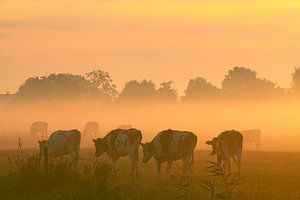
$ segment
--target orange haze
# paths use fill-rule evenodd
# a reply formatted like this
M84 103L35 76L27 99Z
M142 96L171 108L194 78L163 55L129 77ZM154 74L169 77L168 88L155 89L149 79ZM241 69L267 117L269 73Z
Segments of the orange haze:
M283 87L288 87L290 83L290 74L295 66L299 66L300 38L300 4L298 0L289 0L285 1L273 0L262 1L258 0L209 0L144 1L122 0L79 0L75 1L65 0L45 0L41 1L31 0L0 0L0 93L8 91L15 92L19 86L27 77L37 75L41 76L53 72L61 72L84 73L94 68L99 67L111 73L120 90L127 79L140 78L151 79L158 83L163 81L174 80L178 89L182 93L189 79L201 75L219 86L222 79L228 68L238 65L252 68L257 71L259 75L277 82Z
M97 121L100 125L100 132L99 137L103 137L108 131L113 129L120 125L129 124L143 131L143 141L149 141L161 130L170 128L181 130L189 130L194 132L198 137L197 149L207 149L205 141L225 130L232 129L242 130L249 129L261 129L262 133L262 150L281 151L300 151L299 143L300 129L298 118L300 107L297 103L283 101L274 103L267 102L253 103L219 103L187 104L183 103L179 104L168 104L162 105L147 103L143 103L143 105L123 104L113 104L104 106L96 102L83 103L71 102L65 102L54 104L46 103L21 105L12 107L10 106L0 113L0 149L7 148L15 148L17 144L17 138L22 137L24 148L37 147L37 138L33 140L29 140L29 134L30 126L33 121L47 121L49 124L49 133L59 129L76 129L82 131L86 122L91 121ZM83 147L92 147L93 144L91 138L83 137ZM245 150L255 150L255 144L245 144Z

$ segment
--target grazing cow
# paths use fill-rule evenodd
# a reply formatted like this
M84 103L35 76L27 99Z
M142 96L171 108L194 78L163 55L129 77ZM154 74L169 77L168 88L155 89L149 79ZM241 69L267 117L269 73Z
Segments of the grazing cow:
M161 169L161 164L166 161L168 163L167 168L167 172L171 177L171 169L173 161L176 161L180 159L183 161L183 171L184 175L188 175L187 171L191 172L191 164L193 164L194 156L194 150L197 143L197 136L191 132L185 131L180 131L168 129L160 132L152 141L140 145L142 146L144 155L143 160L144 163L148 162L153 156L155 160L157 167L157 172L159 176Z
M47 138L48 124L47 122L37 121L35 122L33 122L30 129L30 133L31 137L35 137L37 134L41 134L41 137L42 139Z
M96 149L95 156L98 157L105 152L112 162L113 165L114 175L116 174L116 162L120 157L127 156L128 156L128 154L132 164L131 171L131 175L134 176L138 176L137 165L138 160L139 162L139 146L141 142L142 138L142 134L141 131L133 128L129 129L115 129L111 131L103 138L93 139L95 146Z
M51 134L51 136L46 140L39 141L39 145L40 153L41 157L45 156L46 152L49 158L57 157L60 157L62 161L64 155L69 155L69 158L73 166L76 166L78 161L80 148L81 134L78 130L60 130Z
M96 122L89 122L87 123L86 123L82 133L84 136L88 136L97 137L99 133L99 124Z
M256 145L256 149L259 150L261 146L261 131L258 129L254 129L252 130L246 130L242 131L242 132L244 139L244 143L254 143Z
M230 158L234 158L232 159L237 163L238 167L238 173L240 173L241 162L241 158L243 142L243 136L240 132L233 130L229 130L231 131L226 131L221 133L218 137L213 138L211 141L207 141L206 144L211 145L213 149L213 150L210 155L217 155L217 160L220 165L224 160L224 165L222 167L224 174L227 175L230 173L230 166L231 168L230 162ZM236 155L237 159L235 157Z

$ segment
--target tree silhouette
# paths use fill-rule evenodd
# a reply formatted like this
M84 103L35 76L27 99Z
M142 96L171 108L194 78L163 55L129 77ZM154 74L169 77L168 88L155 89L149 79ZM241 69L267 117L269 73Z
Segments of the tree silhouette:
M101 69L97 69L90 72L86 73L86 79L96 88L98 88L98 91L109 100L114 100L116 99L118 95L118 91L116 90L116 86L117 85L113 84L113 81L108 72L102 71Z
M151 101L157 99L157 95L155 83L149 80L140 80L142 81L135 80L131 80L126 83L124 88L120 94L119 96L119 100L122 101L142 101L140 102L147 101Z
M91 85L84 77L79 75L65 74L50 74L49 76L37 77L32 77L27 79L24 84L21 85L16 95L16 99L25 101L28 100L41 100L56 101L66 99L81 100L90 98L99 97L99 93L96 88Z
M220 89L213 85L205 79L201 77L199 77L189 80L189 82L186 90L185 91L185 95L183 98L184 101L192 101L207 100L216 99L220 97Z
M271 96L275 94L278 94L279 90L278 86L277 88L277 83L272 82L266 79L263 79L257 78L257 73L254 71L250 69L242 67L234 67L234 68L228 71L228 73L222 83L222 86L224 94L233 97L233 98L238 97L243 98L243 97L247 98L251 98L264 97Z
M158 96L159 94L159 98L161 101L170 102L176 102L177 100L177 92L174 88L173 86L174 82L172 81L167 81L169 82L164 82L160 84L160 88L157 90Z
M294 70L294 72L292 74L292 88L294 92L296 95L300 95L300 68L298 67L297 66Z

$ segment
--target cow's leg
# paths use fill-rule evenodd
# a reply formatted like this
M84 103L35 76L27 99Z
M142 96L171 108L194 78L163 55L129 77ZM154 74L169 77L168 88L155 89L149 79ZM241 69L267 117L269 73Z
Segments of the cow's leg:
M72 167L75 168L77 167L76 156L74 151L72 151L69 153L69 157L71 162Z
M230 156L230 152L228 148L224 147L222 148L223 152L222 152L224 156L224 162L223 171L225 176L227 176L229 173L229 168Z
M157 174L159 176L160 176L161 168L161 162L157 160L156 160Z
M189 160L188 164L188 168L189 172L191 175L192 177L193 173L192 167L194 160L193 162L194 158L194 152L193 152L190 157Z
M138 175L137 170L137 164L136 153L134 152L133 151L130 155L131 163L132 167L131 165L131 176L136 177Z
M112 163L113 173L114 178L116 175L117 170L116 169L116 163L117 159L112 159Z
M174 178L171 172L171 168L172 168L173 161L169 160L171 161L168 161L167 166L167 171L168 175L172 178Z
M237 161L238 173L240 176L241 166L241 151L239 151L237 155Z
M182 158L183 164L183 176L187 178L192 178L193 173L192 172L191 165L191 161L190 157L188 157L183 159Z
M69 157L69 158L71 162L71 166L74 168L75 168L77 167L76 156L75 150L73 145L68 145L67 150Z
M137 178L139 176L137 164L139 161L139 147L140 143L138 143L134 151L134 154L133 154L135 157L135 171Z
M189 174L187 173L189 168L190 160L186 158L184 158L183 160L182 158L183 164L183 176L185 177Z
M227 156L224 160L223 169L224 176L227 176L228 174L228 159Z

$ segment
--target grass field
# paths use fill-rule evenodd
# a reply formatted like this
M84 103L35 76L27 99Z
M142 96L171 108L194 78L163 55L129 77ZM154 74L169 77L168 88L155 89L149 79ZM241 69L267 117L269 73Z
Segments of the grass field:
M164 164L162 175L159 180L156 174L154 160L146 164L139 163L140 178L134 179L129 176L130 170L130 164L127 158L122 158L118 163L118 168L117 177L113 178L108 178L106 183L102 185L102 181L110 174L108 169L95 166L94 149L82 149L79 170L72 170L64 166L58 167L54 167L46 176L42 167L37 169L29 164L23 169L17 169L14 162L17 158L17 151L9 150L0 150L0 199L85 199L197 199L212 199L210 193L200 186L204 179L213 181L217 191L223 191L222 182L219 177L213 177L207 171L206 167L210 165L208 161L214 161L214 158L208 156L209 152L205 151L196 151L195 162L193 166L194 176L192 180L186 181L182 180L180 170L181 162L174 164L173 169L174 178L167 177ZM295 200L300 199L300 153L272 152L244 152L243 156L242 171L240 184L234 187L232 195L226 199L252 199L289 200ZM24 154L29 155L33 155L35 150L25 150ZM100 158L100 162L108 162L107 158L104 156Z

